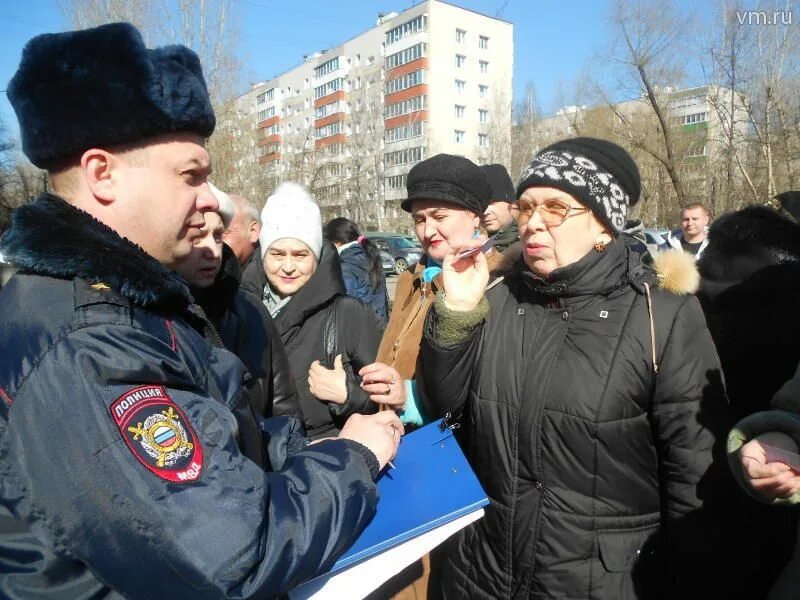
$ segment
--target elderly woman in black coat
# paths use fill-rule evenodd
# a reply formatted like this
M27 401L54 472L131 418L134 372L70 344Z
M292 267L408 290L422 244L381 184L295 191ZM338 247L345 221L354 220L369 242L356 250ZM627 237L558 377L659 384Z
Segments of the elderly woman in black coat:
M450 598L586 598L611 600L694 597L684 576L673 571L683 566L679 552L700 552L680 522L701 506L697 484L710 466L714 437L706 422L711 409L725 407L719 361L693 290L698 277L691 259L679 252L663 256L654 270L646 253L621 237L628 209L640 197L639 171L630 156L618 145L598 139L580 138L561 141L538 153L522 176L513 206L523 247L523 259L513 273L487 291L488 272L483 254L458 259L456 250L444 260L444 288L428 318L422 352L429 414L460 420L462 444L491 501L485 517L450 539L437 555L431 579L432 596Z

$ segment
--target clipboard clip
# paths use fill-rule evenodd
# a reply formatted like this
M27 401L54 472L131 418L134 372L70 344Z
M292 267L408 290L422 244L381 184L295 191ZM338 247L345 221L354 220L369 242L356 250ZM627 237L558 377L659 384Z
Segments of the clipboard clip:
M453 431L457 430L461 427L461 423L455 419L450 411L447 411L439 425L439 431L443 432L447 429Z

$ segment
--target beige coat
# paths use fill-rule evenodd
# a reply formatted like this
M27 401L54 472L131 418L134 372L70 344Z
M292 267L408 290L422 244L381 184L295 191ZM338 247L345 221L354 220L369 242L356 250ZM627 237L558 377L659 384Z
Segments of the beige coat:
M428 283L423 282L422 275L425 267L422 260L414 268L401 274L397 282L394 303L390 318L383 336L376 360L394 367L403 379L412 379L417 371L417 364L425 319L437 292L442 289L442 279L441 274ZM489 268L493 279L497 279L509 271L521 254L521 244L517 242L502 252L493 252L488 256Z

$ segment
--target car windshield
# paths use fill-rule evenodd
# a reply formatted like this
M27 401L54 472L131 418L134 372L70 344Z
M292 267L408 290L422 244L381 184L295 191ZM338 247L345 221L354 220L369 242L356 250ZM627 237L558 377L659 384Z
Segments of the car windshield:
M406 238L389 238L388 243L394 248L414 248L417 246L412 245Z

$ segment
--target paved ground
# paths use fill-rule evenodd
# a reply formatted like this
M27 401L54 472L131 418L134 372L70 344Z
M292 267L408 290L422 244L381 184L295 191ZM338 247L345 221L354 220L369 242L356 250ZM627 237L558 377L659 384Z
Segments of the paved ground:
M388 297L389 295L390 304L393 303L394 298L395 294L395 288L397 280L397 275L388 275L386 278Z

